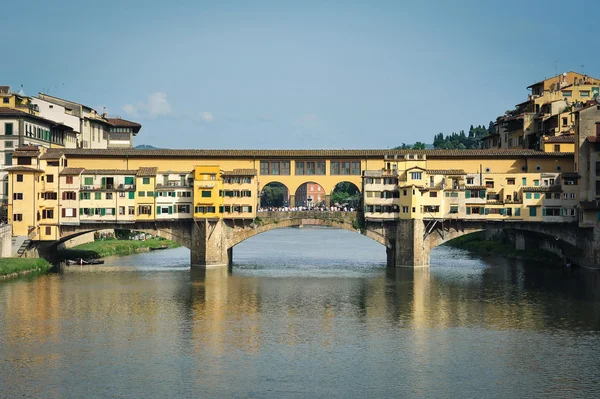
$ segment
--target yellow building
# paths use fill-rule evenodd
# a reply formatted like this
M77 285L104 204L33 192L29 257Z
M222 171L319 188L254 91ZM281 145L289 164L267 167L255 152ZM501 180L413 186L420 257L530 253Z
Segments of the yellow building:
M203 165L201 166L196 166L194 170L194 218L222 218L223 216L217 211L224 205L223 198L219 195L222 190L222 182L219 165Z

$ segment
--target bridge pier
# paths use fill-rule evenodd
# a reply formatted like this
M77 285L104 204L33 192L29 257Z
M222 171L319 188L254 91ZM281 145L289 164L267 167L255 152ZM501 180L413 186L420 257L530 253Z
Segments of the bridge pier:
M425 233L425 228L422 220L412 219L407 220L400 220L396 221L395 232L394 238L390 239L391 247L386 249L387 253L387 267L408 267L412 268L429 267L430 255L429 243L424 239Z
M190 262L192 267L206 267L227 266L231 265L233 253L233 248L228 247L228 241L224 229L225 227L222 220L214 219L203 219L199 220L195 220L192 226L192 241L190 251Z

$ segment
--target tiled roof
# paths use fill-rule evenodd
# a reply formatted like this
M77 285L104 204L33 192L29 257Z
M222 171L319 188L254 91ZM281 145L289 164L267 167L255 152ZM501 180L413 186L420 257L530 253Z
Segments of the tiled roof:
M487 188L487 187L482 185L476 186L472 185L474 186L465 186L465 189L468 190L486 190Z
M466 173L464 170L460 169L437 170L428 169L426 172L431 175L466 175Z
M135 170L130 170L108 169L84 169L82 172L83 175L134 175L139 171Z
M598 136L589 136L585 139L589 142L594 143L600 143L600 137Z
M156 176L158 168L156 167L141 167L138 171L136 175L137 176L143 177Z
M187 149L149 149L115 148L113 149L50 149L41 159L56 158L56 154L64 154L68 156L103 157L130 157L145 158L168 157L195 158L249 158L262 157L266 158L287 157L327 157L331 158L358 157L382 158L388 156L411 154L425 155L429 158L473 158L490 157L494 158L509 157L572 157L573 153L545 152L527 149L484 149L462 150L379 150L372 149L358 150L223 150L197 149L193 150Z
M84 170L84 168L72 168L66 167L68 168L65 168L58 174L63 175L77 175L81 174Z
M39 147L35 145L24 145L16 148L16 151L39 151Z
M580 178L581 176L576 172L563 172L561 174L563 178Z
M142 126L141 124L131 121L119 118L107 118L108 122L114 126L117 127L128 127L133 129L134 133L138 133Z
M573 135L565 135L561 136L556 136L546 137L545 140L546 143L575 143L575 136Z
M16 157L36 157L39 155L39 151L13 151L12 155Z
M43 171L39 169L23 166L12 166L4 169L4 170L8 171L17 172L32 172L43 173Z
M221 171L222 176L254 176L258 175L256 169L235 169L232 171Z
M526 192L558 192L562 191L561 186L559 185L551 185L553 186L548 186L528 187L523 187L523 191Z

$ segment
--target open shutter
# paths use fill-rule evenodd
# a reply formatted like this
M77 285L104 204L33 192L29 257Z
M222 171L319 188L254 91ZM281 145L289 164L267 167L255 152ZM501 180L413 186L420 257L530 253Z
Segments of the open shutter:
M101 208L101 216L105 216L106 214L106 210L105 208Z
M129 199L134 199L135 192L131 191L130 193L129 191Z
M79 209L79 214L82 215L84 214L84 209L82 208Z
M64 218L66 214L66 210L67 209L63 208L61 210L61 216Z
M515 216L520 216L520 208L515 208Z
M101 181L101 185L102 189L105 189L106 185L106 177L102 177Z
M173 213L173 208L174 207L170 206L168 208L168 213L171 214Z
M156 214L159 215L161 214L161 207L159 206L156 207L157 211L156 209Z
M543 208L542 211L542 216L546 216L546 208Z
M470 190L466 190L465 193L465 198L471 198L471 192Z
M80 200L83 200L83 193L80 193Z
M471 209L470 207L466 207L466 214L469 215L471 214Z
M485 215L489 215L489 209L485 209Z

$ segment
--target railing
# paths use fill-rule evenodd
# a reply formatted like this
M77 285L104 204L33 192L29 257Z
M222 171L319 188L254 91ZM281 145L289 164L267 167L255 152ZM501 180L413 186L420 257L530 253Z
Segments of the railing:
M83 191L109 190L135 190L136 186L133 184L121 184L117 185L113 184L106 184L104 185L81 185L80 188Z
M193 182L191 183L176 181L169 181L166 183L160 183L156 184L156 187L159 188L187 188L193 187Z

